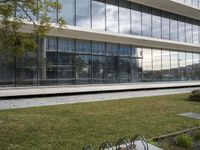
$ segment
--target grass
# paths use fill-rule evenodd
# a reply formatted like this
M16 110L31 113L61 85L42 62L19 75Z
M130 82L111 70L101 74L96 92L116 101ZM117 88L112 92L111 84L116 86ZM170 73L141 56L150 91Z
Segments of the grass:
M0 111L0 150L5 150L9 149L18 150L40 150L44 149L75 150L79 150L85 145L90 144L97 149L100 144L106 140L109 140L115 142L121 137L127 136L131 137L135 134L140 133L144 135L148 138L200 125L200 121L178 116L179 113L188 112L200 112L200 102L188 101L189 94L182 94L180 95L176 95L152 97L127 99L113 101L109 101L86 103L45 107L30 108L26 109L6 110Z

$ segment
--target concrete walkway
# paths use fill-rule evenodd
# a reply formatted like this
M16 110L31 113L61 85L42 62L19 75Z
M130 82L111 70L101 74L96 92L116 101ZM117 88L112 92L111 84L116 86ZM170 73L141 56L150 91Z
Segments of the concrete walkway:
M11 98L24 98L24 97L28 98L45 96L66 95L90 94L95 93L116 92L116 91L120 92L125 91L129 91L159 89L173 88L194 87L200 87L200 81L186 81L182 82L158 82L154 83L148 82L139 83L125 84L114 84L104 85L106 84L100 85L77 85L69 86L71 85L66 86L62 86L44 87L34 87L14 88L0 88L0 99Z
M173 94L188 93L192 91L193 90L198 89L200 88L178 88L176 89L170 89L156 90L136 91L111 93L97 94L78 95L74 96L67 96L53 97L33 98L24 99L8 100L0 100L0 110L7 109L26 108L30 107L47 106L55 105L68 104L80 103L87 102L99 101L114 100L128 98L142 97L153 96L168 95Z

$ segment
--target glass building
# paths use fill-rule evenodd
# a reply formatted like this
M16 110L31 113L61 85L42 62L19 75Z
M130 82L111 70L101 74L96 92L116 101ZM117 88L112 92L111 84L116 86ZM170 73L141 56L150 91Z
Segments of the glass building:
M187 81L200 80L200 18L190 17L186 14L181 14L177 9L177 12L166 11L166 9L159 8L154 8L154 6L137 3L132 0L59 0L63 6L61 11L54 10L54 13L48 14L52 17L52 22L56 23L59 17L63 17L66 21L68 25L68 29L63 29L63 33L50 34L44 39L39 39L38 42L39 47L35 52L29 53L7 60L5 54L0 54L0 87L38 86L49 85L65 85L88 84L134 83L137 82L160 82ZM200 0L178 0L190 6L192 11L198 10L200 6Z

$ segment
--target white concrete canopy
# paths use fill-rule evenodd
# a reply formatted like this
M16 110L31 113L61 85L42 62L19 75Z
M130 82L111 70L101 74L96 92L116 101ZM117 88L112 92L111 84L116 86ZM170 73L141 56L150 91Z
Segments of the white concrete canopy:
M162 49L177 50L181 51L200 52L200 45L191 43L178 42L169 40L166 40L149 37L139 36L126 34L116 33L105 31L98 31L90 29L83 28L79 27L70 26L63 28L62 27L62 31L59 27L55 27L47 34L50 36L55 36L69 38L98 41L107 42L117 43L134 45L137 46L142 47L146 47ZM32 24L28 24L23 27L22 31L25 32L29 32L33 30L33 26Z
M196 19L200 20L200 8L196 7L192 5L190 5L190 6L183 3L179 0L127 0L133 2L134 2L148 6L156 8L170 12L185 16Z

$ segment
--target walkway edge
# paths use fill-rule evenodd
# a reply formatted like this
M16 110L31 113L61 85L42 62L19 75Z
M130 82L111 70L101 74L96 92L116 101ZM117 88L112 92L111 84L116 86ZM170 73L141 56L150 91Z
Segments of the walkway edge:
M110 93L119 92L138 91L151 90L168 89L187 88L196 87L200 87L200 82L190 83L182 83L173 82L169 83L163 83L157 84L159 83L153 84L139 84L133 85L135 84L120 85L116 85L108 86L104 85L98 86L99 85L94 86L94 85L89 86L73 87L66 87L48 88L26 89L12 89L0 90L0 100L11 99L33 98L44 97L63 96L81 95L86 94L91 94Z

